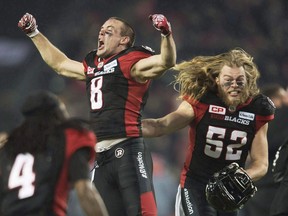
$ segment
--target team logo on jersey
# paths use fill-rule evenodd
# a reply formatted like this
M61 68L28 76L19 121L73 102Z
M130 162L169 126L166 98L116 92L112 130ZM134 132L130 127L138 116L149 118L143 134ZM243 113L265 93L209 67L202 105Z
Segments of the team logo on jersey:
M97 66L98 69L101 69L103 67L104 63L105 62L99 62Z
M225 115L226 111L226 108L214 105L210 105L209 108L209 113L211 113Z
M122 148L117 148L115 151L115 157L117 158L121 158L124 154L124 149Z
M87 74L93 74L95 69L95 68L88 66L87 70Z
M255 114L247 112L241 111L239 113L239 117L243 119L245 119L253 121L255 117Z

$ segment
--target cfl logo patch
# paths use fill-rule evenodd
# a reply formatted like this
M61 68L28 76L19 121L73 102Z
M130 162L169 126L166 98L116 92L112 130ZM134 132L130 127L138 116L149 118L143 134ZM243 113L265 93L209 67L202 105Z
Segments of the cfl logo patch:
M120 148L117 148L115 151L115 157L117 158L121 158L124 154L124 149Z

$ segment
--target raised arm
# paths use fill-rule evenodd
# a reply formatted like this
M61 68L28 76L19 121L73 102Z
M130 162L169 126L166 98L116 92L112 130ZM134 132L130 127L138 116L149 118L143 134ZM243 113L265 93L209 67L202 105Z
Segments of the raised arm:
M41 55L44 61L57 73L63 76L80 80L84 80L85 78L84 72L84 68L81 62L75 61L69 58L49 41L43 34L39 32L38 27L36 23L36 19L30 14L26 13L18 22L18 26L21 30L25 32L27 36L29 36Z
M268 144L267 137L268 123L267 123L261 127L256 134L252 143L252 145L250 153L250 161L248 167L246 171L253 181L256 181L263 177L267 172L268 168Z
M143 119L142 122L142 131L143 137L157 137L174 132L187 126L194 118L194 111L192 107L188 102L184 101L179 105L179 106L177 110L161 118L155 119Z
M167 20L166 17L161 14L155 14L149 16L154 26L157 30L161 32L161 41L160 54L151 56L151 57L143 59L138 62L134 65L132 69L131 74L134 79L138 81L147 81L145 80L156 78L162 75L166 71L170 68L174 66L176 62L176 46L173 37L170 24Z

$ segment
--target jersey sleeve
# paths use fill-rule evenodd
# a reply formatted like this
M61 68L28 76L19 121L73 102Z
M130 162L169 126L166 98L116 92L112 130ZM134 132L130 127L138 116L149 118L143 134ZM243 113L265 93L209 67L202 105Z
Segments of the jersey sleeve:
M84 147L88 147L90 150L90 162L93 163L95 159L95 152L94 148L96 144L96 137L92 131L86 130L80 131L76 129L72 128L69 128L65 130L66 136L66 158L69 159L70 159L72 154L79 149Z
M127 79L131 79L131 75L130 73L132 66L140 60L152 56L153 53L148 50L145 50L144 48L142 49L135 49L135 50L130 52L125 55L121 56L119 59L120 66L122 71L125 72L124 75Z
M262 126L268 122L273 120L274 119L275 107L274 103L268 97L261 94L257 96L256 96L254 100L255 100L256 119L257 123L256 124L256 130L258 131Z
M193 120L197 123L201 120L208 108L208 105L204 103L203 103L200 101L190 97L187 95L186 94L183 98L183 100L187 102L192 106L194 112L195 118L195 120Z
M88 164L90 153L88 148L80 148L82 149L78 149L76 152L72 154L69 165L69 178L71 182L75 182L81 179L88 179L90 178L89 171L90 173L90 168Z

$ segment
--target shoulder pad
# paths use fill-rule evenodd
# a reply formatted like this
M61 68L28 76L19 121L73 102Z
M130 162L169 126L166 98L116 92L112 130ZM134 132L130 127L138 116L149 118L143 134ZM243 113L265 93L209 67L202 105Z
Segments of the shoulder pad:
M274 104L270 98L262 94L258 94L253 100L254 106L255 106L255 110L257 110L257 113L261 115L266 116L271 115L275 113L275 108L276 108Z

